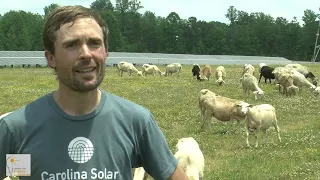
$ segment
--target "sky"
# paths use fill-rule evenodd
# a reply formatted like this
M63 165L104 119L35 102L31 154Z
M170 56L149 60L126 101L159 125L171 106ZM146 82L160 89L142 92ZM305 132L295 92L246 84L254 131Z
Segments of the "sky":
M262 12L270 15L275 18L278 17L283 17L290 21L291 21L295 15L302 26L302 17L305 10L309 9L319 14L320 2L319 0L196 0L140 0L143 7L144 7L139 13L143 13L148 10L155 13L156 16L166 17L171 12L175 12L183 19L187 19L192 16L196 17L198 20L211 21L216 21L225 23L229 23L228 19L225 16L229 7L233 6L238 10L244 11L250 14L252 12ZM60 5L82 5L86 7L90 7L90 4L96 0L0 0L0 14L3 14L11 10L22 10L43 15L44 13L43 8L53 3L56 3ZM111 0L115 6L115 0Z

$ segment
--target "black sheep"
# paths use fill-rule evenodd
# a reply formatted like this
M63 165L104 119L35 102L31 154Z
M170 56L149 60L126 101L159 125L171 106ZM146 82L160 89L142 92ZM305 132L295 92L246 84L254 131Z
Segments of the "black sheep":
M265 66L261 67L260 73L259 84L261 80L262 75L265 79L265 84L267 80L268 78L270 83L271 83L271 79L275 79L275 77L273 73L272 73L274 69L274 68L268 66Z
M200 79L200 66L198 64L194 64L192 70L192 71L193 76L196 76L199 81Z

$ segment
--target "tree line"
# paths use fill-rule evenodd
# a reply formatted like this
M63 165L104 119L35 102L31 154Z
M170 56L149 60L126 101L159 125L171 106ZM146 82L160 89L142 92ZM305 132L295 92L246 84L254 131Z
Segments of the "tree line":
M301 26L295 16L291 22L285 18L281 17L274 18L267 14L261 12L249 13L237 9L233 6L230 6L225 15L229 20L228 24L215 21L208 22L200 20L193 16L186 19L181 19L176 12L172 12L166 17L156 16L152 11L147 11L142 14L138 12L143 6L139 0L116 0L115 5L109 0L96 0L90 6L90 8L96 10L107 23L110 31L109 42L109 52L116 52L162 53L217 55L236 55L259 56L273 56L284 57L292 60L305 61L310 61L313 57L316 36L318 25L317 17L320 15L313 11L308 9L304 11L303 22ZM0 50L9 51L39 51L43 50L42 34L42 28L44 24L44 20L48 13L60 5L58 4L51 4L44 7L44 15L35 14L30 12L12 10L0 16Z

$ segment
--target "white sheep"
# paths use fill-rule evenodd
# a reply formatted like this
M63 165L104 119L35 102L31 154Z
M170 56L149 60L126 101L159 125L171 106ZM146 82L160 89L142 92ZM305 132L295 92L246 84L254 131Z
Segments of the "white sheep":
M143 64L142 67L142 74L146 76L149 74L153 74L154 77L156 74L157 74L161 75L162 73L160 69L155 65L145 64Z
M255 100L259 99L257 98L262 98L264 96L264 92L258 85L258 81L256 77L249 73L244 73L242 78L242 82L243 96L249 96L251 90L252 92L253 90L254 97L255 95Z
M253 106L253 105L243 102L240 103L236 105L240 108L241 108L241 112L245 115L246 123L246 144L249 148L250 147L249 138L249 133L255 131L255 147L259 146L258 145L258 136L260 132L260 130L262 130L264 134L264 143L266 143L267 139L267 130L272 126L274 127L277 134L278 140L280 142L281 142L280 131L277 120L276 111L274 107L272 105L268 104L262 104Z
M292 76L294 85L299 87L299 88L303 87L307 87L312 91L317 88L316 87L316 86L306 79L306 77L302 74L296 70L294 70L294 69L290 71Z
M310 78L312 81L312 85L313 83L316 87L318 82L318 80L315 76L310 70L307 66L304 66L300 64L287 64L285 67L289 69L292 69L297 71L302 74L307 78Z
M129 63L127 62L122 61L118 63L117 67L121 77L122 77L123 72L128 72L130 77L132 72L134 72L138 74L136 75L143 76L142 73L142 71L137 70L135 67L132 63Z
M178 73L178 76L180 76L180 73L182 69L182 65L179 63L173 63L168 65L167 64L165 72L162 73L162 75L167 76L170 74L171 75L174 73Z
M287 96L290 95L296 95L299 90L299 87L295 86L294 83L292 75L290 72L283 72L279 74L278 75L278 84L277 84L279 88L279 92L281 92L281 88L283 88L283 94L284 92Z
M253 65L249 64L245 64L244 67L242 75L246 73L250 73L250 74L254 75L255 71L255 69Z
M226 82L224 81L226 77L226 71L224 67L222 66L218 66L216 69L215 76L217 80L216 79L216 83L219 83L217 84L221 85L223 85L221 84Z
M176 145L176 150L174 155L177 160L178 160L179 166L183 169L187 176L189 180L196 180L203 179L204 177L204 165L205 167L204 157L199 145L195 139L191 137L185 137L187 138L183 138L179 139L177 144Z
M212 71L211 66L207 64L207 66L206 64L202 70L201 69L201 73L202 75L200 76L204 78L205 76L207 81L208 80L209 80L212 73Z
M199 94L198 99L198 103L200 110L202 121L203 123L202 126L203 129L206 124L209 129L211 129L211 122L212 118L214 118L220 121L226 122L236 120L239 128L239 133L241 134L240 120L244 120L244 116L241 113L236 107L236 103L242 102L242 101L225 97L218 95L211 91L207 89L202 89Z

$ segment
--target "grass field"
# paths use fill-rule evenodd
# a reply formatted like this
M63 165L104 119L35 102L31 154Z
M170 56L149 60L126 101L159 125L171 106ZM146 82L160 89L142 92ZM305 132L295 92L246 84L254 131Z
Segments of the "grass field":
M160 127L167 138L170 147L173 151L178 138L193 136L197 140L205 157L205 179L233 179L237 180L248 179L252 180L261 179L320 179L320 97L313 97L308 89L304 89L296 96L290 98L280 94L273 84L265 84L263 79L259 85L266 93L264 99L255 101L253 95L245 100L250 103L255 104L267 103L271 104L276 108L282 143L279 144L273 127L269 129L267 144L262 144L261 133L258 148L246 148L245 143L244 120L242 124L242 135L238 136L236 122L232 127L227 123L215 121L211 131L200 130L201 122L197 101L198 92L204 88L210 89L220 95L243 100L239 78L243 66L225 66L227 73L226 85L217 86L213 75L211 81L199 82L194 79L191 74L191 66L184 66L180 77L155 77L149 76L144 78L136 76L130 76L119 77L115 68L107 67L105 80L101 87L103 89L147 107L154 115ZM37 69L22 69L0 69L0 114L13 110L57 88L55 77L50 69L43 68ZM316 76L320 78L320 65L308 65ZM253 143L254 139L251 135L249 142ZM164 66L158 66L163 70ZM212 65L213 70L217 67Z

